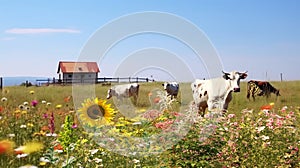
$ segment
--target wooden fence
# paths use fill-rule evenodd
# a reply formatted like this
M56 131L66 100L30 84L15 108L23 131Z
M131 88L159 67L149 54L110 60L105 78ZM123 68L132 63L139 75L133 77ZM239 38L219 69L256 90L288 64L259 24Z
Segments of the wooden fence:
M37 79L36 81L36 85L42 86L41 85L61 84L65 84L80 83L97 83L95 84L102 83L106 84L109 83L134 83L149 82L153 82L156 80L147 78L139 77L119 77L115 78L111 77L101 77L103 78L91 79L54 79L56 78L49 79L51 78L45 79Z

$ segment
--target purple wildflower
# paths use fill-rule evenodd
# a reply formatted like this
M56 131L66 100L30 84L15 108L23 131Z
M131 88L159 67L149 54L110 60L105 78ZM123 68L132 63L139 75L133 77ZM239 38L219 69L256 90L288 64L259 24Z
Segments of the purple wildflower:
M49 124L49 128L52 134L55 132L54 118L54 113L52 112L50 117L50 121L49 119L50 123Z
M72 126L73 129L75 129L79 126L78 125L74 123Z
M33 100L31 103L32 106L35 107L37 106L38 102L37 100Z
M43 116L43 118L47 119L48 118L48 114L46 113L44 113Z

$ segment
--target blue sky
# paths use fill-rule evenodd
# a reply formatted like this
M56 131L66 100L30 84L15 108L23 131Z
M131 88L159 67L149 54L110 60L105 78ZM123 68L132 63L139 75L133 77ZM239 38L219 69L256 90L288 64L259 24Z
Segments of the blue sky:
M236 70L248 70L249 75L248 79L278 80L282 72L284 80L299 80L300 47L300 1L294 0L270 0L266 1L250 0L242 1L238 0L190 1L176 1L166 0L162 2L157 0L149 1L98 1L94 0L86 1L49 1L27 0L22 2L14 0L0 0L0 76L25 76L58 77L56 73L58 61L62 60L69 61L76 61L83 47L92 35L103 26L109 22L122 16L138 12L151 11L167 12L181 17L191 22L204 32L217 51L223 65L223 69L227 71ZM207 77L203 63L191 60L187 55L193 55L190 51L177 41L163 36L146 34L146 35L133 37L121 42L107 54L103 62L99 62L101 71L100 76L110 76L128 53L132 53L146 47L153 47L164 48L171 51L183 58L198 78ZM138 74L148 76L155 73L154 78L165 78L157 72L145 72Z

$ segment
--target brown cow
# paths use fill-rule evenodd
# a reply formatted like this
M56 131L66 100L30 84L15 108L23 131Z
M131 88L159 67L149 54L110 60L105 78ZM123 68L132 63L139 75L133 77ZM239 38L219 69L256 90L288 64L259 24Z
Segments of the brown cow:
M261 81L251 80L247 82L247 97L250 101L250 94L255 102L255 95L262 96L270 97L271 93L273 93L277 96L280 96L279 90L272 86L269 82L265 81Z

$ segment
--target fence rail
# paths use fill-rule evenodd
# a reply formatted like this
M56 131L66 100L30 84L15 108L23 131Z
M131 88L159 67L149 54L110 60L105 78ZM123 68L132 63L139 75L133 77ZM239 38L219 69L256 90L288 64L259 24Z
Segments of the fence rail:
M115 78L111 77L101 77L103 78L99 78L93 79L95 78L85 79L58 79L52 78L54 79L47 78L49 79L38 79L36 80L36 84L40 86L41 85L59 84L63 84L82 83L121 83L125 83L123 82L130 83L134 83L149 82L153 82L156 80L142 77L119 77Z

